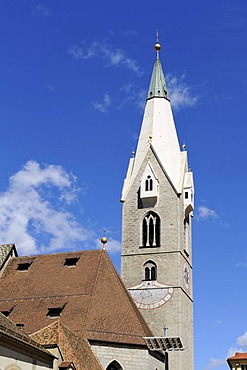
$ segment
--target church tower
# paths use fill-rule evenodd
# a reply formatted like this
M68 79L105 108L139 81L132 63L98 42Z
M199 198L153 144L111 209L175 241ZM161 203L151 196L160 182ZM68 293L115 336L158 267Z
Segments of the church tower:
M164 326L168 326L168 336L181 337L185 350L169 353L170 368L178 370L193 370L193 318L192 273L191 223L194 205L194 195L193 176L188 166L187 153L184 145L181 152L179 144L167 89L159 55L161 47L158 41L155 45L156 58L147 97L143 120L139 137L136 153L130 160L122 192L122 240L121 273L124 282L138 307L155 336L164 336Z

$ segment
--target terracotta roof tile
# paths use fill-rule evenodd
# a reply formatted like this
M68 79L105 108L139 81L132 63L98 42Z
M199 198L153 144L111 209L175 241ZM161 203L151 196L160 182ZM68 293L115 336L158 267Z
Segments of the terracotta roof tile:
M27 257L17 257L10 260L0 280L0 311L6 307L14 307L10 315L11 319L17 323L24 323L24 330L28 333L33 333L53 323L55 319L47 316L48 308L65 306L61 313L60 319L68 328L83 338L132 344L144 345L143 336L153 336L148 327L124 286L106 252L98 250L94 250ZM75 267L64 266L65 258L80 257ZM24 263L31 260L33 261L28 271L17 271L18 263Z
M88 341L84 339L78 337L70 330L66 327L59 320L45 328L31 335L30 336L40 343L48 348L54 344L58 345L63 355L64 360L63 362L68 364L68 367L72 362L77 370L103 370L103 368L92 350L90 345Z
M26 333L17 327L16 326L12 321L0 313L0 336L5 335L14 339L39 351L48 355L52 358L54 358L54 357L51 353L44 349L42 345L41 345L33 339L29 337Z
M244 353L236 352L235 355L228 358L230 360L236 360L234 359L238 360L243 359L247 359L247 352Z
M85 336L90 339L112 341L125 343L144 344L143 337L153 335L150 331L132 299L129 295L106 252L102 252L97 274L94 288L86 321L86 329Z
M10 256L16 256L18 255L14 244L3 244L1 245L0 246L0 270L1 270L6 262Z
M75 369L75 368L72 362L67 361L63 361L58 367L60 369L67 369L69 367Z

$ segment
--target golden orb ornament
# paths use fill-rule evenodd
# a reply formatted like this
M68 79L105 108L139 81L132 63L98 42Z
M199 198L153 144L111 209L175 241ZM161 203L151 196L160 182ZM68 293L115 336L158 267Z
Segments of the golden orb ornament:
M184 150L186 149L186 145L184 143L182 146L183 151Z
M102 244L106 244L107 242L107 238L105 236L101 238L101 240Z
M107 238L105 236L101 238L102 246L102 250L105 251L106 249Z
M157 52L160 51L161 47L161 45L158 41L154 46L154 48Z

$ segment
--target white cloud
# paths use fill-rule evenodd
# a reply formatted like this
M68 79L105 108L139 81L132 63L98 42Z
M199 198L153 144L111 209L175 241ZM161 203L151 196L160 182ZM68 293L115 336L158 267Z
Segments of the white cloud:
M209 363L207 367L206 366L205 370L216 368L222 365L225 365L226 364L226 360L225 359L221 359L211 358Z
M197 215L197 220L205 220L211 218L215 219L218 218L218 215L215 210L209 208L205 206L201 206L198 208Z
M190 107L194 106L197 102L198 101L198 97L192 93L191 89L185 81L185 75L183 75L179 78L170 74L166 75L166 80L168 88L169 96L173 110L180 110L181 108Z
M54 86L49 84L46 84L47 89L51 91L51 92L55 92L56 90Z
M37 13L44 17L45 18L47 18L51 16L52 14L51 9L46 6L45 7L42 3L38 4L35 8L36 13Z
M77 222L73 214L68 211L70 205L77 200L79 189L75 186L76 178L72 174L68 174L61 166L55 165L47 165L41 166L35 161L29 161L16 173L10 177L9 186L5 192L0 193L0 243L16 243L18 249L21 254L30 254L48 252L66 249L71 249L83 242L95 239L95 233L91 230L85 228Z
M112 254L117 253L121 251L121 242L117 240L112 238L113 237L107 237L108 240L105 246L106 247L106 251ZM97 239L95 242L98 249L102 248L102 244L100 239Z
M107 113L108 111L109 106L110 108L111 101L110 97L108 93L105 93L103 98L101 102L91 102L91 104L95 110L97 110L102 113Z
M223 322L220 320L214 320L213 325L214 327L222 325Z
M227 358L233 356L238 352L240 352L240 353L244 351L240 348L231 347L228 349L228 353Z
M125 105L129 104L136 107L142 114L145 107L146 95L147 93L145 89L140 89L136 88L133 84L129 83L121 87L120 92L125 96L121 99L121 103L118 108L118 109L122 109Z
M73 56L75 59L80 60L80 59L85 60L93 58L102 59L106 62L106 66L117 66L117 67L121 66L125 67L133 72L139 76L143 73L140 67L137 62L133 59L129 58L124 50L118 48L114 49L111 44L105 41L102 42L94 41L87 48L84 44L78 45L72 45L69 49L69 54Z
M243 335L239 336L236 340L237 344L244 347L247 347L247 333L246 331Z
M169 97L171 102L172 108L175 110L179 110L183 108L194 106L198 102L198 97L192 94L191 89L184 80L185 76L184 75L180 78L168 74L166 79L167 81ZM120 109L127 104L135 105L141 112L143 112L147 95L147 91L144 89L139 89L133 84L130 83L123 86L120 90L125 96L122 100L121 104L119 107Z

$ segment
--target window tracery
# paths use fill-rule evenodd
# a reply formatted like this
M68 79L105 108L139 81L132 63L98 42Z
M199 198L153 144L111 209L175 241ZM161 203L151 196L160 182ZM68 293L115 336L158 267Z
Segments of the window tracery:
M146 247L156 247L160 246L160 219L158 215L157 214L153 212L148 212L150 213L147 213L143 220L142 227L143 246Z
M148 260L144 265L144 280L147 281L152 281L157 280L157 264L156 266L155 262Z

